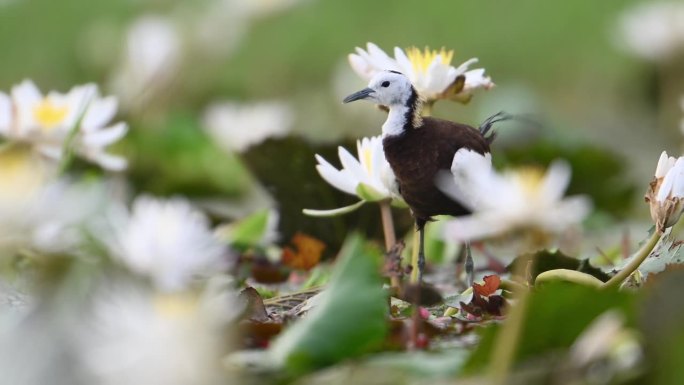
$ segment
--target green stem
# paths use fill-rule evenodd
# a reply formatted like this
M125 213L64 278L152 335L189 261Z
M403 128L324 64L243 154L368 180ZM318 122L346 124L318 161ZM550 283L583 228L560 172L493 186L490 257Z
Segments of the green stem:
M379 202L382 223L385 242L386 251L390 252L393 247L396 243L396 238L391 210L391 200L387 199ZM398 276L391 276L391 286L394 288L400 288L400 280Z
M650 254L662 237L663 233L655 230L650 238L641 248L624 268L602 285L603 289L617 287L635 271L636 271L643 262Z
M418 254L419 256L419 232L414 229L413 234L412 248L411 263L412 268L409 282L412 284L419 284Z
M496 337L494 347L490 360L490 384L495 385L505 384L511 367L512 367L520 338L529 301L530 290L519 290L519 292L516 303L511 307L506 319ZM515 263L512 276L525 277L529 265L531 270L535 262L532 256L529 264L521 263Z

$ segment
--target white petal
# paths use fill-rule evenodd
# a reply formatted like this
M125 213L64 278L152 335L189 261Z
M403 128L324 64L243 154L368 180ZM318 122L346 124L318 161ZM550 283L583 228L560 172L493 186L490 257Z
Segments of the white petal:
M109 97L96 99L91 102L82 120L81 126L84 131L91 131L103 127L112 120L116 112L118 104L116 97L111 96Z
M17 125L19 130L23 132L30 129L35 125L33 113L33 110L37 104L41 101L43 97L40 91L31 80L25 80L18 85L13 87L11 92L11 96L15 104L17 115Z
M338 149L338 153L343 169L347 170L350 174L354 178L356 182L366 182L368 183L370 179L366 171L362 166L359 161L350 154L347 150L340 146Z
M358 181L356 181L345 173L335 168L323 158L317 154L315 156L319 164L315 167L323 179L332 186L346 193L354 195L356 194L356 186L358 185Z
M380 70L399 70L395 60L391 58L381 49L376 45L369 42L367 45L368 54L368 58L372 65Z
M361 56L354 54L348 54L348 60L353 70L360 76L366 80L370 80L378 71L373 67L365 60Z
M398 47L394 47L394 53L395 59L399 67L399 71L401 72L410 79L415 79L415 74L413 66L403 50Z
M684 197L684 157L679 157L676 162L672 169L676 174L672 188L672 197Z
M481 213L453 219L444 224L444 237L449 240L466 241L477 240L500 235L508 230L508 223L500 219L496 213Z
M571 176L571 169L568 163L564 161L555 161L549 166L541 186L541 193L544 198L552 202L555 201L560 200L568 186Z
M664 177L667 173L675 164L676 158L668 156L666 151L663 151L659 159L656 169L655 173L655 177L658 178Z
M479 88L483 88L488 89L494 86L494 83L492 82L490 77L484 75L486 69L475 69L465 72L465 78L464 91L471 91Z
M90 155L88 158L99 165L103 168L110 171L121 171L127 168L128 161L124 157L118 156L103 152L97 152Z
M121 139L126 133L128 129L127 124L121 122L113 126L84 134L82 141L85 146L90 147L105 147Z

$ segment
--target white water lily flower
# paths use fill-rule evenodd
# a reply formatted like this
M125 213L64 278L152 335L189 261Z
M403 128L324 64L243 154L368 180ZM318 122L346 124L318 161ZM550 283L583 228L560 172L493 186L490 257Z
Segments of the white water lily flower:
M278 138L286 136L290 132L294 119L294 114L291 108L284 103L272 101L249 104L242 104L231 102L214 103L207 108L204 114L204 127L212 139L224 150L232 152L236 151L241 152L246 150L251 146L258 144L269 138Z
M619 38L624 47L636 55L649 60L661 60L671 58L684 51L684 5L680 2L654 2L638 4L624 13L620 19L618 27Z
M65 179L56 180L54 176L54 167L39 157L27 146L12 144L0 148L0 252L1 256L12 255L20 250L28 250L41 253L78 253L86 238L82 232L87 221L101 212L106 200L105 190L99 184L77 184Z
M338 147L338 153L342 166L339 170L333 166L320 155L315 155L318 164L316 168L323 179L331 185L339 190L349 194L358 196L362 200L354 205L338 209L323 211L305 209L304 213L308 215L320 216L335 215L352 211L368 201L377 201L392 199L398 203L402 202L398 192L398 188L395 175L385 157L381 136L357 139L357 149L358 159L342 147Z
M151 278L158 289L165 291L176 291L186 289L195 275L205 275L222 267L222 260L225 250L224 246L214 235L207 217L185 200L179 198L164 200L143 196L134 200L131 212L113 212L110 217L112 228L100 234L114 256L134 272Z
M125 104L125 108L138 108L153 99L161 93L166 91L173 80L179 69L181 59L182 47L180 32L177 25L170 19L159 16L151 16L147 15L140 18L133 22L127 32L125 50L120 64L111 81L112 88Z
M494 237L516 232L529 230L541 234L555 234L580 223L590 211L591 205L586 197L579 196L562 198L570 180L570 168L565 162L555 161L544 174L537 169L521 169L500 174L492 169L490 158L466 149L461 149L455 155L450 173L440 175L437 181L438 187L448 195L473 211L472 215L452 219L445 227L445 233L448 238L464 241Z
M32 81L26 80L20 84L12 88L11 97L0 92L0 135L11 141L26 142L32 144L37 151L48 158L59 160L65 155L65 147L73 131L72 149L74 153L109 170L123 170L126 166L126 159L106 153L106 147L122 138L128 129L125 122L107 126L117 112L117 100L113 97L101 98L97 88L94 84L73 87L67 94L52 91L44 96Z
M661 233L678 222L684 210L684 157L675 158L669 157L664 150L659 158L654 177L645 196L645 200L649 203L651 216L656 226L656 230Z
M367 50L357 47L355 54L350 54L348 58L353 69L365 80L369 80L377 73L386 70L392 70L401 72L408 77L420 96L430 103L440 99L449 99L464 102L469 101L474 90L482 88L488 89L495 85L489 77L484 75L485 69L478 69L468 70L469 66L477 62L476 58L469 59L456 68L451 65L454 50L431 50L426 47L424 51L414 47L409 48L405 51L398 47L394 49L394 58L390 58L385 52L370 41L367 45ZM464 84L459 84L454 83L460 75L464 76Z
M220 315L213 314L200 299L187 293L167 294L156 294L135 286L120 283L101 289L94 294L93 308L85 311L78 329L73 331L79 365L90 379L89 383L105 385L134 384L169 385L229 383L220 367L221 356L226 353L226 341ZM226 299L222 306L226 308L239 308L235 298L231 301Z

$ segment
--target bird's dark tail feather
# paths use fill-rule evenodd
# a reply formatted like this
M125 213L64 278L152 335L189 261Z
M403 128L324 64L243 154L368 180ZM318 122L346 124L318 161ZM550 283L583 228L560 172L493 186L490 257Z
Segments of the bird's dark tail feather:
M524 122L531 123L536 126L540 123L531 117L532 116L510 114L503 111L501 111L486 119L479 127L479 130L481 134L490 145L496 137L496 132L490 132L494 124L499 122L511 120L515 120ZM487 136L488 132L490 134Z

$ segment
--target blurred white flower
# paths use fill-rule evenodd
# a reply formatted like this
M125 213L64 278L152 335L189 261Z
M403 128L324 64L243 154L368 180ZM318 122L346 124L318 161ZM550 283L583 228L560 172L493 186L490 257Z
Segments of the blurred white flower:
M182 43L179 30L173 21L161 16L148 16L141 17L132 23L128 30L123 58L111 81L112 88L125 104L126 108L139 107L166 90L178 71L181 59Z
M107 127L117 111L117 100L113 97L101 98L97 88L94 84L73 87L66 95L53 91L44 96L31 80L27 80L12 88L11 97L0 92L0 135L12 141L30 142L40 154L59 161L66 154L65 146L73 133L72 149L76 154L109 170L120 170L126 167L126 159L104 152L106 147L122 138L127 130L127 125L121 122Z
M448 195L473 211L472 215L455 218L445 225L445 234L448 238L466 241L498 236L519 231L529 231L539 234L555 234L580 223L590 211L591 206L588 198L579 196L562 198L570 180L570 168L565 162L555 161L544 174L538 169L524 168L499 174L492 169L490 158L466 149L460 149L456 154L452 163L451 172L440 175L437 181L438 187Z
M165 291L176 291L186 289L195 275L202 275L221 268L225 248L213 233L208 218L185 200L178 198L162 200L142 195L133 202L131 213L123 211L113 212L110 216L111 228L99 234L114 255L133 271L142 275L148 276L159 289Z
M240 104L232 102L223 102L211 104L204 113L204 127L212 139L224 150L232 152L241 152L246 150L251 146L258 144L269 138L278 138L286 136L290 132L294 119L294 114L290 107L283 103L273 101L248 104Z
M85 239L83 232L85 225L89 219L101 212L106 199L103 187L97 184L78 184L65 180L54 180L54 170L27 147L17 144L0 148L0 253L11 254L23 249L49 253L69 252L77 254Z
M678 2L652 2L638 4L626 11L620 18L618 28L619 37L623 46L636 55L649 60L660 60L667 59L684 50L684 3Z
M165 385L208 384L228 383L219 365L221 357L227 348L225 334L222 330L221 317L211 313L198 297L188 294L155 294L134 286L120 284L100 290L94 298L93 309L84 314L83 321L76 335L79 362L90 382L103 385L136 384ZM236 304L226 300L222 305L226 308L234 308Z
M365 80L369 80L377 73L384 70L393 70L401 72L409 78L419 95L429 103L433 102L439 99L449 99L464 102L469 101L473 91L480 88L488 89L495 85L489 77L484 75L485 69L478 69L468 70L469 66L477 62L476 58L469 59L458 67L451 66L453 50L431 50L426 47L424 51L414 47L409 48L405 51L398 47L394 49L394 58L390 58L386 53L370 41L367 45L367 50L357 47L355 54L350 54L348 58L353 69ZM456 81L460 75L464 76L464 81L461 85Z
M675 158L669 157L665 151L663 151L658 162L653 180L649 183L649 188L644 199L650 204L650 211L652 219L656 225L656 230L661 233L666 229L676 224L684 211L684 157Z

